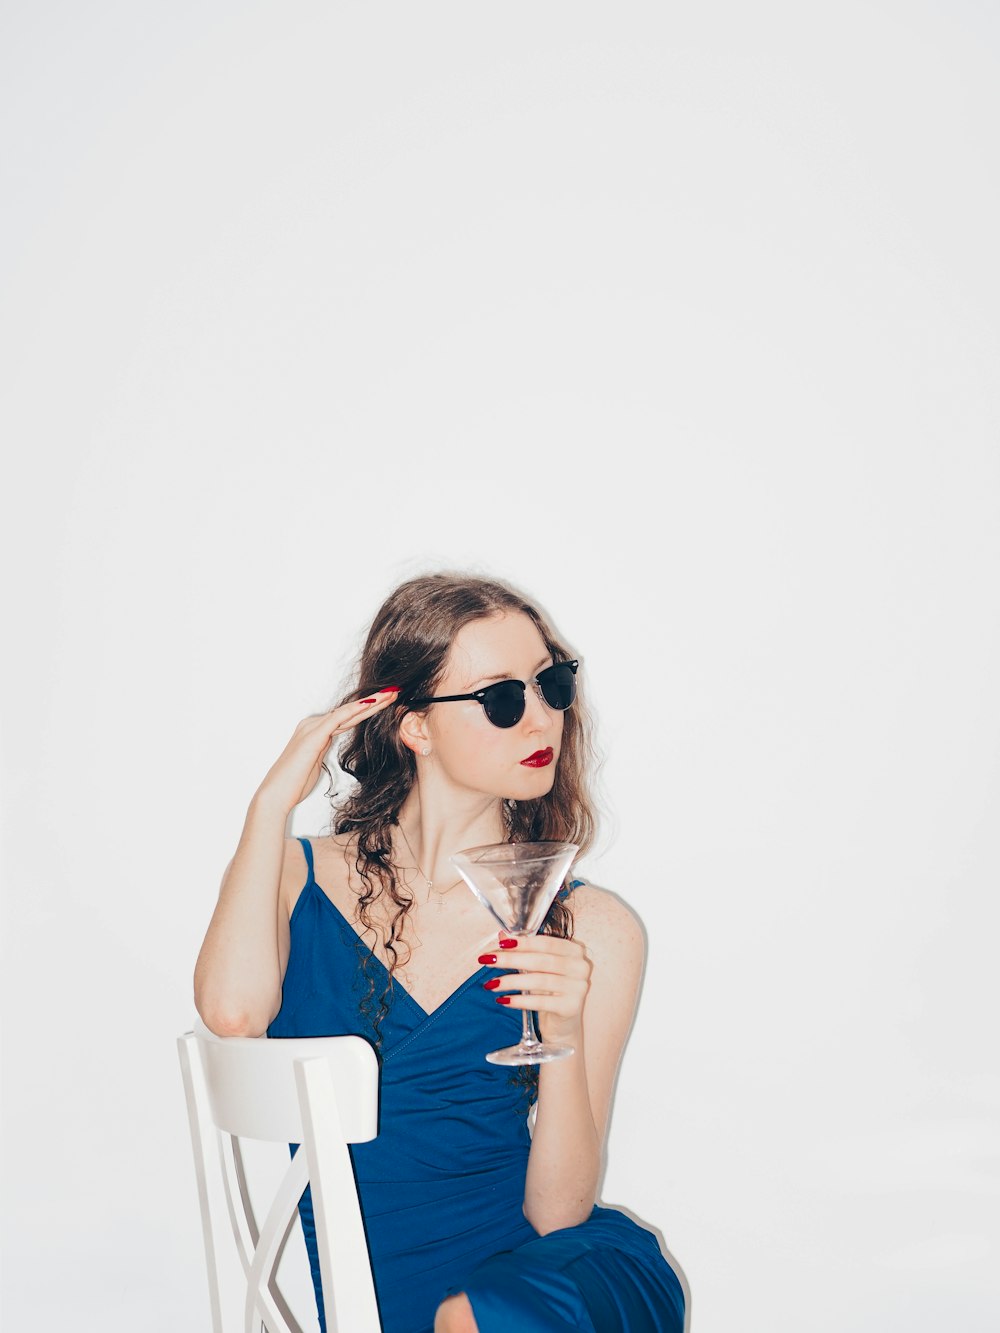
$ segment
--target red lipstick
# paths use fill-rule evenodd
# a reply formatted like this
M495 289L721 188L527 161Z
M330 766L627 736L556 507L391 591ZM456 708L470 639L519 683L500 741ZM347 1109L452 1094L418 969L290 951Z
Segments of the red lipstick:
M521 761L521 765L537 768L545 767L552 762L554 752L551 746L538 751Z

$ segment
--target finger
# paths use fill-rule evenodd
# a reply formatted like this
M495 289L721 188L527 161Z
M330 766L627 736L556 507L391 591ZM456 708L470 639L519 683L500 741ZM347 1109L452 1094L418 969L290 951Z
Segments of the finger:
M505 956L516 962L517 958L530 953L572 957L577 956L582 957L586 956L585 946L579 941L555 936L539 935L518 937L516 941L511 939L501 940L499 946Z
M384 710L398 699L398 689L386 689L367 696L360 700L349 703L331 711L325 718L328 727L330 722L334 723L331 734L352 728L364 719Z
M498 992L507 991L528 991L540 993L561 994L582 989L582 978L570 978L565 975L551 972L536 971L508 973L491 979L491 983L484 988Z
M585 946L580 941L559 936L538 933L513 936L500 932L500 946L508 956L514 957L528 950L542 950L548 952L585 955Z
M563 995L542 993L534 994L506 994L495 996L496 1001L499 1005L513 1009L527 1010L542 1013L551 1013L570 1018L581 1011L581 1005L576 998Z
M382 707L398 699L399 691L397 687L388 687L372 691L357 700L347 702L336 709L331 710L327 716L335 715L339 712L354 714L367 712L374 706Z
M394 691L382 691L373 696L368 696L363 700L352 701L338 706L324 713L311 715L301 720L296 727L296 735L301 736L315 732L330 731L334 727L348 721L352 724L361 718L381 710L393 702L396 696Z
M496 965L520 971L534 970L558 973L562 975L583 977L590 975L592 963L583 951L564 952L532 947L509 951L495 955L498 961Z

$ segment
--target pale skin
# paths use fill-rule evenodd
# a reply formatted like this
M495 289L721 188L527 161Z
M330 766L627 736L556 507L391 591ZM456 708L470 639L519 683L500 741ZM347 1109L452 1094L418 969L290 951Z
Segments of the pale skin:
M457 880L448 856L462 848L505 840L502 799L534 800L550 791L558 763L565 714L549 707L529 684L524 716L513 728L494 728L476 700L432 705L417 713L398 709L401 740L415 753L416 780L399 813L392 846L401 881L413 894L397 978L428 1013L482 966L479 958L495 954L498 969L516 967L518 973L494 977L493 993L511 1008L536 1010L542 1038L574 1046L575 1056L540 1066L538 1103L525 1185L524 1215L539 1235L584 1221L595 1201L612 1091L624 1042L633 1018L644 955L643 936L634 914L613 895L587 884L573 892L574 939L521 935L515 947L501 949L493 918ZM281 1007L281 986L289 956L289 918L305 880L305 865L299 841L284 837L288 814L315 787L330 742L396 702L396 692L382 689L367 698L303 720L251 800L241 840L223 878L218 902L195 968L195 1003L205 1025L221 1035L262 1035ZM467 693L501 677L529 681L552 660L534 623L521 613L471 621L455 636L436 695ZM317 882L364 936L357 914L358 885L350 837L313 838ZM448 1298L438 1309L434 1333L477 1333L471 1306L465 1295ZM542 768L524 767L521 759L552 746L553 762ZM386 963L380 937L368 931L366 940ZM368 910L377 926L382 924L377 900Z

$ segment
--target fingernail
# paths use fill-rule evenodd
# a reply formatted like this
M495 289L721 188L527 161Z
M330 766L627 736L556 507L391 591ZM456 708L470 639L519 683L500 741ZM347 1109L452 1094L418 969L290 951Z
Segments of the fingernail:
M376 702L376 700L373 696L372 698L367 698L360 700L360 704L372 704Z
M397 693L400 691L400 687L394 686L386 686L381 688L380 693Z
M515 938L499 939L499 947L502 949L511 949L517 947L519 941Z
M493 990L498 988L500 984L500 978L492 978L483 983L483 988L489 990Z
M492 965L496 963L498 957L494 954L485 954L478 957L478 963L485 965Z
M511 1002L511 997L508 995L494 997L498 1004L509 1005Z

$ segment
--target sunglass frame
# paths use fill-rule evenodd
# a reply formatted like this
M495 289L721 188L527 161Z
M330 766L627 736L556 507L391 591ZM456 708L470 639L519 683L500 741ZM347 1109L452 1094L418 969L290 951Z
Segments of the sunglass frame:
M433 703L475 700L483 706L486 717L494 725L501 729L507 729L518 724L524 714L527 689L530 683L539 689L544 702L550 707L558 711L566 711L576 700L575 678L579 665L578 658L566 661L554 663L541 671L529 682L510 679L495 682L474 692L447 696L427 697L409 700L406 705L412 710ZM518 685L522 691L520 712L512 721L503 723L496 721L490 711L490 692L511 685ZM573 696L565 707L554 704L546 697L542 678L556 670L568 667L573 675Z

